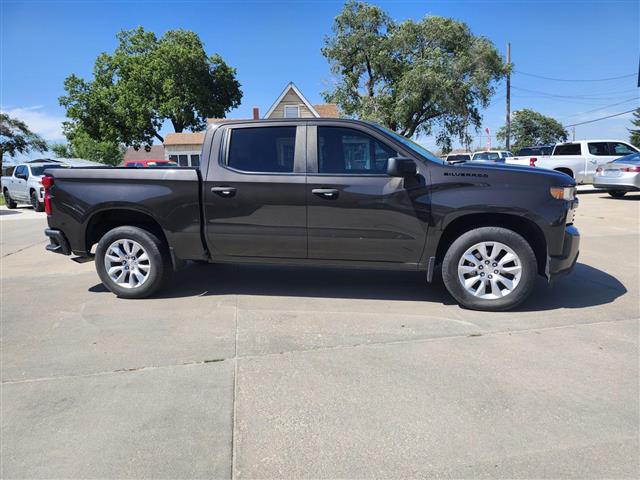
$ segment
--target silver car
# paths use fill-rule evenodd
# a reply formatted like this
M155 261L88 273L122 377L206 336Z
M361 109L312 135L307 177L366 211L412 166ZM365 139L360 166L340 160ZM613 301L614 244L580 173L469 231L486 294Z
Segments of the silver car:
M634 191L640 191L640 153L634 153L615 160L597 168L594 178L593 184L595 188L604 189L614 198L622 198L627 192Z

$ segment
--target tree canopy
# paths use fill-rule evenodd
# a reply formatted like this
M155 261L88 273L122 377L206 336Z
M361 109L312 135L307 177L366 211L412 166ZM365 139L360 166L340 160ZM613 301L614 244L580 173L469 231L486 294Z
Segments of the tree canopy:
M95 140L134 146L151 145L155 139L164 140L159 132L164 122L170 121L175 131L203 129L208 117L224 117L229 110L239 105L242 95L235 69L226 64L218 54L207 56L199 36L194 32L183 30L170 30L160 38L140 27L133 30L124 30L117 34L118 46L112 54L103 53L97 57L93 71L93 80L87 81L73 74L66 78L64 84L66 95L60 97L60 104L66 108L69 121L64 123L65 133L70 139L78 128Z
M568 139L568 132L558 121L551 117L546 116L530 109L524 109L513 112L511 120L511 145L513 149L518 149L528 146L559 143ZM497 133L497 138L501 141L506 141L506 126L503 126Z
M335 19L332 36L326 37L322 52L329 62L337 81L332 89L324 93L326 100L337 103L346 115L375 121L407 137L417 134L435 134L439 145L450 148L452 137L458 137L464 143L467 139L467 127L479 128L481 123L480 109L487 106L497 83L506 73L506 68L493 44L486 38L474 35L466 24L444 17L428 16L419 21L407 20L397 25L380 7L357 1L349 0Z
M26 153L33 150L42 152L47 150L47 144L40 136L30 130L25 123L17 119L10 117L8 114L0 113L0 171L2 168L2 162L5 154L11 156Z
M58 157L67 158L80 158L106 164L115 166L120 164L123 160L126 148L122 145L112 141L105 140L99 141L92 138L85 132L81 130L77 130L72 133L68 134L69 143L65 144L56 144L50 145L50 150L54 152Z
M633 118L631 121L632 125L637 128L629 129L630 137L629 141L636 147L640 148L640 107L633 112Z

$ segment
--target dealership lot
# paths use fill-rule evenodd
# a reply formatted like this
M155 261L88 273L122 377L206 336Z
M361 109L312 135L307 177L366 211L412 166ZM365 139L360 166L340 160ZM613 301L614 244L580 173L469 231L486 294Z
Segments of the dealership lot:
M638 347L640 307L640 194L616 200L598 192L581 194L576 223L582 234L581 254L575 271L550 290L541 279L532 298L516 311L501 313L473 312L457 307L439 282L427 288L422 274L245 266L191 265L174 276L170 286L157 298L135 301L118 299L100 285L92 263L79 264L44 251L45 217L29 210L1 211L2 284L1 337L2 420L1 465L3 478L34 477L272 478L277 477L518 477L635 478L640 474L638 462L640 405Z

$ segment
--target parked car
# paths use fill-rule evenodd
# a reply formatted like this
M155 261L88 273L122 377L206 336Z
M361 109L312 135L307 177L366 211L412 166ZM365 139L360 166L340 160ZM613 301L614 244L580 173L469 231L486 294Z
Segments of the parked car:
M39 212L44 210L43 204L44 198L44 189L41 180L46 169L61 168L64 166L59 163L35 163L29 162L10 167L6 171L6 175L1 178L1 185L6 206L10 209L15 209L18 203L30 203L34 210Z
M615 198L621 198L628 192L640 190L640 153L635 153L623 157L608 163L603 166L598 167L594 176L593 184L595 188L608 190L609 195Z
M506 163L532 166L559 171L568 175L576 180L578 184L591 184L597 168L619 157L638 152L638 149L626 142L614 140L583 140L572 142L556 144L550 156L534 157L515 157L507 158Z
M134 168L159 167L178 167L178 163L168 160L128 160L123 162L122 167Z
M209 125L204 139L201 168L149 169L79 169L50 171L44 182L50 251L87 257L96 243L95 264L100 279L108 289L123 298L145 298L160 288L173 268L178 268L184 260L272 264L315 265L423 271L427 282L431 282L438 267L448 291L464 307L487 310L505 310L517 306L531 294L537 273L551 280L572 270L578 256L579 234L572 221L577 204L575 182L563 174L546 170L477 162L450 165L417 144L376 124L346 119L283 119L279 120L227 121Z
M516 152L515 157L547 156L551 155L554 147L554 145L540 145L538 146L534 146L521 148Z
M471 161L479 161L500 162L504 162L506 158L513 155L511 152L498 150L490 150L488 151L480 151L474 152Z
M450 154L445 157L445 160L449 163L460 163L468 161L472 160L471 159L471 153L459 153L455 154Z

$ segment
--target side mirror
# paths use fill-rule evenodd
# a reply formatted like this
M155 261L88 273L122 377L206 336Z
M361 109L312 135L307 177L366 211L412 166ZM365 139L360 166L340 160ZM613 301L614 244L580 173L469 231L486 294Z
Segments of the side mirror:
M403 157L392 157L388 159L387 170L387 175L393 177L399 177L404 178L414 176L417 174L417 167L415 161L409 158Z

